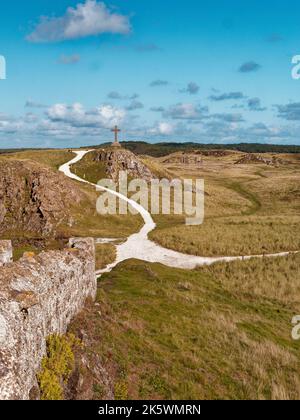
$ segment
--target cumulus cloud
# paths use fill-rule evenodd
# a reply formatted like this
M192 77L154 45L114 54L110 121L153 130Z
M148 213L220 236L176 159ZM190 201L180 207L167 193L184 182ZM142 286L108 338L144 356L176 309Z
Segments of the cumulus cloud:
M102 105L91 110L85 110L83 106L79 102L72 105L60 104L56 104L49 108L47 112L47 116L50 121L64 123L74 127L92 127L109 128L112 126L121 124L127 113L122 109L113 107L110 105Z
M150 83L150 87L154 87L165 86L169 85L169 82L165 80L158 79L156 80L155 80Z
M244 122L244 119L242 115L238 113L219 113L217 114L213 114L209 117L212 118L213 118L221 120L225 122L233 123L236 122Z
M112 91L106 96L110 99L117 100L134 100L138 98L139 96L139 95L135 93L136 94L128 95L123 95L119 92L115 91Z
M260 65L254 61L248 61L241 65L239 69L239 72L244 73L254 72L259 70L260 68L261 70L261 65Z
M143 103L139 101L135 100L133 100L126 108L126 110L131 111L137 110L139 109L143 109L144 107Z
M101 105L93 109L87 109L81 104L68 105L64 104L55 104L44 113L34 114L30 112L22 116L15 117L11 115L0 113L0 144L6 148L8 144L12 147L61 147L80 146L108 140L112 138L110 130L116 123L126 130L126 138L131 139L141 138L148 140L168 136L174 141L200 141L204 143L237 143L246 142L284 144L299 144L299 125L283 126L276 124L268 125L261 122L248 125L239 118L222 114L204 114L203 118L198 119L192 111L184 111L185 118L177 118L170 120L164 117L161 121L156 122L153 127L148 127L138 121L131 113L127 114L125 110L107 105Z
M181 93L187 93L191 95L195 95L199 93L200 87L194 82L190 82L187 86L186 88L180 90Z
M250 111L264 111L268 108L261 106L261 100L258 98L250 98L248 101L248 107Z
M200 120L207 117L208 109L207 107L196 106L196 105L189 103L179 103L171 107L163 113L164 117L173 118L171 119L192 120Z
M81 58L80 55L76 54L72 55L61 55L59 58L58 62L61 64L69 65L70 64L75 64L79 62Z
M159 134L160 135L166 136L171 135L174 131L174 125L168 122L159 122L156 126L149 130L150 133L155 135Z
M276 106L278 110L278 116L281 118L291 121L299 121L300 119L300 102L296 102L285 105L276 105Z
M218 101L231 100L235 100L244 99L245 97L243 93L241 92L228 92L230 93L225 93L218 95L212 95L208 98L211 99L213 101Z
M28 41L37 43L42 42L56 42L76 39L108 33L117 34L128 34L131 30L130 22L128 17L114 12L102 2L94 0L86 0L86 2L77 4L77 6L68 8L63 16L57 17L41 17L40 21L32 33L27 36Z
M47 105L37 102L31 100L27 100L25 104L25 107L28 108L36 108L40 109L44 108L48 108L48 105Z

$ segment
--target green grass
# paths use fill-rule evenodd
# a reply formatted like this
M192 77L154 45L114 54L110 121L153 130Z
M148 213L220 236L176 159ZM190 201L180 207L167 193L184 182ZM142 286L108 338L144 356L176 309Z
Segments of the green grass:
M237 182L232 182L234 183L229 183L228 188L231 189L236 192L242 197L249 201L251 203L251 207L247 210L243 212L242 211L242 215L246 215L249 216L254 214L261 209L262 205L257 195L244 187L242 184Z
M108 176L106 173L106 169L104 163L98 161L94 161L95 153L92 152L85 155L79 162L72 166L72 170L75 174L81 178L86 180L92 183L97 184L100 180L108 178Z
M36 241L44 237L40 231L31 231L19 221L20 223L8 212L6 215L7 229L2 232L1 238L5 239L13 239L15 243L20 242L16 245L15 258L17 259L27 250L39 252L42 249L48 249L56 246L56 242L62 239L76 236L109 237L125 238L133 233L138 232L142 225L142 220L140 216L133 216L130 214L126 216L114 215L103 216L98 214L96 210L96 206L98 194L93 187L66 178L70 190L80 198L79 202L74 204L74 195L62 194L58 195L65 203L64 211L66 212L65 220L70 218L73 223L67 223L63 221L55 226L54 232L49 235L49 239L53 239L53 244L48 242L46 248L35 245ZM26 151L0 156L0 164L13 161L17 169L19 161L28 161L25 166L28 171L46 167L55 170L61 165L74 157L74 153L63 151L46 150L44 151ZM27 207L30 200L29 191L27 191L25 182L27 173L24 169L24 175L19 168L18 175L24 184L22 200L19 200L20 212ZM39 167L35 164L39 162ZM64 175L60 175L61 180ZM52 187L56 184L52 182ZM9 216L12 220L10 224Z
M99 308L90 307L74 321L71 331L86 330L91 341L85 351L97 354L106 370L110 372L119 394L120 388L130 399L300 399L300 343L291 339L291 319L299 311L300 291L298 283L300 272L300 255L286 258L278 258L269 263L258 259L235 264L223 264L191 271L179 270L133 260L121 264L111 273L100 279L98 297Z
M95 248L96 254L96 270L100 270L103 269L108 265L114 262L116 258L116 249L115 245L111 244L96 244Z

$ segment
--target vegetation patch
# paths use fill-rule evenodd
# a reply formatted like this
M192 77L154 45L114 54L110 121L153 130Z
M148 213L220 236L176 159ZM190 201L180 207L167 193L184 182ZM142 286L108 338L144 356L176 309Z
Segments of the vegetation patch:
M299 311L300 291L297 281L299 277L300 256L294 256L264 260L258 259L232 264L220 264L191 271L167 268L158 264L150 264L133 260L125 262L99 280L99 288L96 309L90 308L87 316L84 312L73 323L72 332L82 331L88 320L88 335L90 342L87 352L96 352L103 365L110 374L114 383L115 398L123 399L300 399L300 343L291 339L292 317Z
M50 336L47 341L47 355L43 358L41 371L38 375L38 379L41 395L41 400L62 400L64 397L64 387L67 383L75 366L75 361L74 350L80 345L80 341L72 334L68 334L64 336L55 335Z

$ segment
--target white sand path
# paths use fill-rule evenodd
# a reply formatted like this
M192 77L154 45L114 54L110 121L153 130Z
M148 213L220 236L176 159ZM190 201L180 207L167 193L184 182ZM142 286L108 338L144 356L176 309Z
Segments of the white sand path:
M197 266L210 265L217 262L229 262L239 260L248 260L254 258L274 257L287 256L299 252L285 252L274 254L259 255L232 257L203 257L190 255L181 253L161 247L148 238L148 234L156 228L156 225L152 218L151 214L139 204L117 192L108 189L89 182L72 173L70 167L81 160L87 154L92 150L76 151L76 157L59 168L66 176L77 181L85 183L94 187L99 191L106 191L129 203L140 214L144 221L144 225L139 232L128 237L126 241L116 246L117 256L115 261L104 269L96 272L96 276L104 273L109 272L121 262L130 259L137 259L153 263L160 263L169 267L187 269L195 269Z

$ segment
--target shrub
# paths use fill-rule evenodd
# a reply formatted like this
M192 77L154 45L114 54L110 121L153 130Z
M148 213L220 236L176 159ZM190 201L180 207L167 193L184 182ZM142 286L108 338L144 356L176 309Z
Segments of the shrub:
M124 381L120 381L115 384L114 392L115 396L115 400L128 400L128 390L127 383Z
M38 378L41 394L41 400L63 400L63 384L67 382L74 368L75 360L74 351L75 347L79 346L80 342L73 334L69 334L62 336L56 334L49 337L47 341L47 354L42 361L42 368Z

